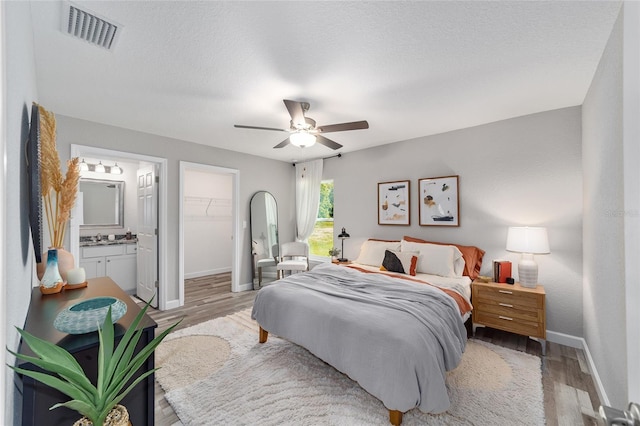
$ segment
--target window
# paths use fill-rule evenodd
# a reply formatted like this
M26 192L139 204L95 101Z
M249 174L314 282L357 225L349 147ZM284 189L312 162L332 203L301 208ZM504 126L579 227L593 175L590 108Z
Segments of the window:
M334 207L333 200L333 180L328 180L321 183L319 208L318 214L313 233L308 240L310 248L310 255L315 257L330 258L328 251L332 248L334 243L333 238L333 211Z

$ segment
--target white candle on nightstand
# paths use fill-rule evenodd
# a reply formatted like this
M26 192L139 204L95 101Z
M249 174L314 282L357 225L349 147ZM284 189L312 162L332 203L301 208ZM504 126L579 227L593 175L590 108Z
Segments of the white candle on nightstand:
M79 284L84 283L86 279L86 275L85 270L83 267L78 267L80 268L71 269L67 271L67 283L70 285L75 285Z

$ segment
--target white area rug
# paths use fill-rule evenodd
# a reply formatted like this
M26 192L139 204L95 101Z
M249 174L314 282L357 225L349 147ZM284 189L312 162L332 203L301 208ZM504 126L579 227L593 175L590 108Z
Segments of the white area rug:
M155 375L166 393L165 397L185 425L388 425L388 411L380 401L363 390L358 384L298 346L270 334L266 344L258 344L258 326L250 317L250 309L230 316L213 320L172 333L156 350L156 365L163 367ZM403 425L545 425L540 365L540 358L480 341L469 340L461 365L448 374L447 382L452 405L447 413L436 415L426 414L414 409L404 414Z

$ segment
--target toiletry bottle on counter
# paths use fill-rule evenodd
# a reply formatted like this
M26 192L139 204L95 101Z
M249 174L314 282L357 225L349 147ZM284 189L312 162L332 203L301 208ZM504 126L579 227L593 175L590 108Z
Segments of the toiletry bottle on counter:
M125 238L128 240L131 240L132 238L132 234L130 230L130 228L128 228L126 234Z

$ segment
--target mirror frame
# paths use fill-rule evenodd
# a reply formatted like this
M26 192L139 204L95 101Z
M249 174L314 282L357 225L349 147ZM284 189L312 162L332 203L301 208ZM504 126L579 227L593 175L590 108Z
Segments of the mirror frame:
M113 223L87 224L79 225L81 229L115 228L116 227L124 228L124 190L125 182L120 180L93 179L87 178L80 178L79 186L82 182L110 184L117 185L116 198L117 207L116 211L117 215L116 221ZM83 196L83 205L86 200ZM84 205L83 207L83 213L84 211Z
M253 209L254 201L258 195L270 196L273 200L276 210L275 212L276 216L275 231L276 243L280 248L279 235L279 214L277 201L274 195L267 191L262 190L254 193L250 199L249 208L249 213L250 222L249 233L251 242L250 246L251 248L252 270L252 280L254 289L259 289L260 287L258 280L255 262L255 255L253 246L254 238L253 232L255 219L253 217ZM268 250L272 250L270 246Z

